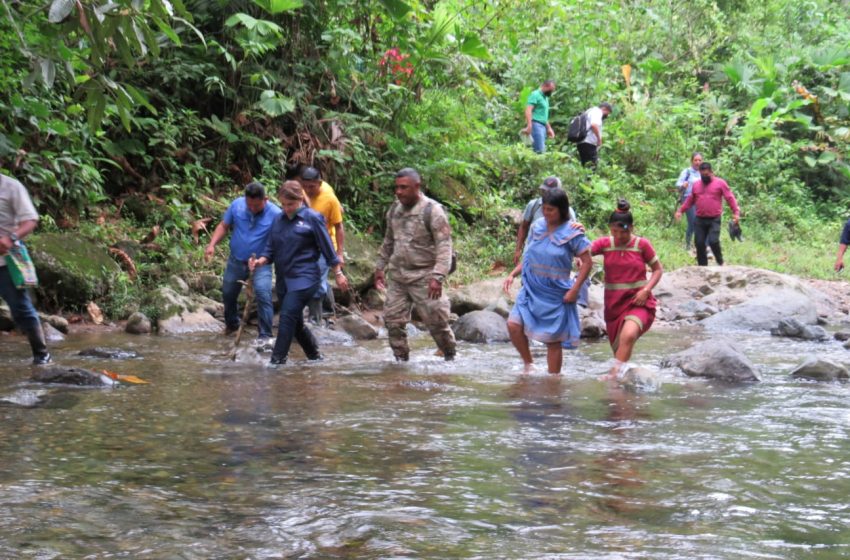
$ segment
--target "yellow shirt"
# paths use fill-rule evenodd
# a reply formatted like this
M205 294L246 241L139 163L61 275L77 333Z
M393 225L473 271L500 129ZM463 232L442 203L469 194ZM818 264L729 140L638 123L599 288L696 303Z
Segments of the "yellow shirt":
M335 249L339 250L336 239L335 232L335 226L342 223L343 212L341 204L335 194L333 189L330 185L323 181L320 186L318 194L314 198L310 198L310 207L321 214L325 217L326 225Z

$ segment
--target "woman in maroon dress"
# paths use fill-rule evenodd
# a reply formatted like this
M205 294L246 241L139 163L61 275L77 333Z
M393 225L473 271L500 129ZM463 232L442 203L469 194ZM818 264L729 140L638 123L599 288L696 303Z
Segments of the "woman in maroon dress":
M662 278L662 266L650 242L633 234L633 219L628 201L620 200L616 211L611 214L609 221L610 236L595 240L591 246L591 253L595 255L602 254L604 258L605 289L604 298L605 309L604 313L608 335L616 362L605 378L615 378L624 363L630 359L635 343L640 336L648 331L655 318L656 301L651 291ZM651 278L646 279L647 265L652 270Z

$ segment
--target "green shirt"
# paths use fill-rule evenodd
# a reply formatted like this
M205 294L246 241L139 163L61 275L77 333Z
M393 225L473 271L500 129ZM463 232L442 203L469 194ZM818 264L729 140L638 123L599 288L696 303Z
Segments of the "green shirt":
M549 100L539 88L529 95L527 102L527 104L533 106L534 108L532 112L532 120L540 122L545 124L548 123L549 111Z

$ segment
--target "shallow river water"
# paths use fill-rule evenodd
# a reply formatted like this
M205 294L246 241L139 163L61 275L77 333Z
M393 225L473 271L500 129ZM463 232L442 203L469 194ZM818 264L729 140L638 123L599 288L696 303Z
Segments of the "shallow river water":
M109 389L48 388L42 407L0 406L0 558L517 558L625 559L759 558L850 558L850 386L794 381L786 374L807 353L850 360L838 343L808 344L749 334L736 340L763 371L763 383L740 387L721 386L662 369L663 386L654 394L635 395L596 381L610 356L606 343L592 343L565 357L565 375L519 377L519 359L509 345L461 346L458 361L448 365L435 356L428 336L417 339L412 363L395 366L385 341L325 349L326 362L268 371L258 363L224 361L231 341L214 336L136 337L113 333L76 335L54 347L60 363L137 375L152 383ZM28 382L27 347L19 336L0 338L0 396L40 387ZM650 365L704 335L699 331L657 329L639 343L635 363ZM137 350L143 358L123 362L75 357L74 352L96 345Z

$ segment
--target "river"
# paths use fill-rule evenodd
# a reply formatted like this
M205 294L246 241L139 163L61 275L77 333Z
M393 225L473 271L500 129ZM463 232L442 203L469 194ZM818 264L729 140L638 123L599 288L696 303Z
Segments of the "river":
M763 373L763 383L740 387L717 385L664 370L662 387L654 394L631 394L596 381L610 353L606 343L590 343L565 358L564 375L519 377L520 361L510 345L461 345L457 362L447 364L435 356L428 336L416 339L413 362L395 366L385 341L325 349L326 360L319 364L296 363L273 371L244 357L236 364L223 360L231 342L214 336L136 337L113 332L76 335L53 348L63 365L103 368L148 379L150 384L99 390L50 387L41 407L1 406L0 558L253 558L561 558L580 559L807 558L832 559L850 556L850 386L791 380L786 373L808 353L849 361L839 343L801 343L754 334L735 337ZM0 337L0 395L42 388L28 382L27 347L20 337ZM704 336L699 330L657 328L639 342L634 362L648 365ZM74 357L75 351L96 345L139 351L143 358L122 362ZM536 348L537 361L545 364L545 350Z

